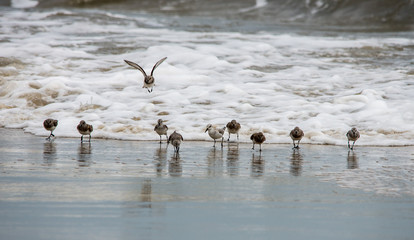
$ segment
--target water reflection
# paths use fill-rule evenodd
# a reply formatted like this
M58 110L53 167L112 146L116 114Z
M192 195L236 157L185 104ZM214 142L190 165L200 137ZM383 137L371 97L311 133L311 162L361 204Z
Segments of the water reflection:
M258 156L257 155L256 157L254 153L252 154L251 169L251 176L254 177L261 177L264 173L264 160L260 152Z
M357 156L355 152L351 150L348 151L347 162L347 168L350 169L355 169L359 168L358 160Z
M44 143L43 150L43 159L45 165L50 166L54 164L57 158L56 153L56 144L52 141L48 141Z
M170 176L174 176L177 177L182 176L182 168L181 161L179 153L174 153L172 157L169 162L168 171Z
M239 173L239 145L237 142L233 143L234 142L230 142L228 143L227 158L227 171L230 176L237 176Z
M161 176L164 169L165 169L167 160L167 149L166 147L162 147L161 143L159 147L159 148L156 149L154 155L155 165L157 176Z
M145 208L152 208L152 203L151 205L152 199L152 186L151 179L145 179L142 183L141 189L140 200L142 203L140 206L140 207Z
M293 176L299 176L302 174L303 158L301 154L299 149L293 149L292 156L291 154L291 159L290 174Z
M216 150L216 148L213 148L209 150L209 152L207 156L207 171L208 176L219 176L223 175L223 150Z
M91 156L92 150L91 143L89 142L84 142L86 143L81 142L79 145L78 150L78 166L81 167L89 167L91 164Z

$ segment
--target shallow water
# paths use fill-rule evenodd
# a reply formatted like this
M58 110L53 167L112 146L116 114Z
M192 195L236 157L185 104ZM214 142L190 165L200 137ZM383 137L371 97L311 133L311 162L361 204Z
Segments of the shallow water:
M408 239L412 236L414 192L412 185L414 177L414 147L399 147L385 148L356 146L353 153L343 147L333 146L302 145L299 151L292 150L291 145L264 144L262 153L252 150L250 144L225 143L224 148L212 148L212 142L200 142L184 141L178 159L172 148L158 142L126 141L95 139L90 143L81 144L78 138L56 138L52 143L18 130L0 129L0 239L125 239L193 239L226 239L230 238L249 239L272 239L276 236L283 238L300 239L311 236L318 239Z

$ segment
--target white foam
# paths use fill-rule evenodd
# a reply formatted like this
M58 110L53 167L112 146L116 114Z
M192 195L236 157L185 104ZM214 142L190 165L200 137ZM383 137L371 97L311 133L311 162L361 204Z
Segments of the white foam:
M11 0L11 6L15 8L31 8L37 6L38 2L39 1L29 0Z
M262 33L250 34L219 32L185 32L165 28L149 29L136 27L132 22L140 20L134 16L128 26L116 24L118 20L127 21L129 16L105 14L106 18L115 17L114 22L89 21L86 17L68 22L69 13L60 18L56 10L24 13L17 10L1 14L1 36L10 40L0 43L2 57L21 61L1 68L5 81L0 81L0 123L7 127L19 127L38 135L48 135L41 123L48 117L59 119L59 126L54 132L56 136L79 137L76 126L82 119L96 126L92 136L122 139L147 140L158 140L158 135L152 130L158 118L164 119L171 131L178 130L186 140L210 140L204 129L208 122L222 127L232 119L237 119L242 125L240 140L247 143L252 132L264 131L268 142L279 143L290 143L289 132L294 126L299 126L306 132L302 143L331 144L346 144L345 133L352 127L357 127L362 134L356 145L382 145L411 144L414 137L414 109L412 105L414 86L409 67L401 66L396 68L378 59L363 56L371 51L382 52L383 58L405 53L391 48L399 49L413 45L414 40L404 37L348 37L344 35L333 37ZM155 70L156 84L152 93L142 88L143 75L123 62L125 58L138 63L149 73L154 63L166 55L168 59Z

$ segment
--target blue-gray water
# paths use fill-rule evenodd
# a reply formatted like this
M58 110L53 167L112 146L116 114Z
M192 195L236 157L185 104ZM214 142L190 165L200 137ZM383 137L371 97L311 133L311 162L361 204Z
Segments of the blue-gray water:
M303 145L299 151L293 151L290 145L264 144L262 154L252 150L250 144L225 143L224 148L212 149L212 142L184 142L178 159L173 153L173 148L153 142L125 141L93 139L90 145L73 138L58 138L51 142L18 130L0 129L0 239L7 239L276 239L410 239L414 234L412 227L414 223L413 172L414 147L357 147L351 153L343 146Z

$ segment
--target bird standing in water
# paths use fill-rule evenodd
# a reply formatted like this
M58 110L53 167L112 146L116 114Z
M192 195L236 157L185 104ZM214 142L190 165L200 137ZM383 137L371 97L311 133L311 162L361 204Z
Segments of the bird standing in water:
M357 139L358 140L360 136L360 134L356 128L354 126L352 129L348 131L346 135L348 139L348 148L352 150L353 150L354 145ZM350 146L350 141L354 141L353 142L352 146Z
M183 139L182 135L178 133L175 130L170 136L168 139L168 140L167 144L171 142L171 144L174 146L175 150L174 148L175 153L179 153L180 147L180 145L183 140Z
M163 61L167 59L167 57L160 59L153 67L150 75L147 75L143 68L141 67L137 64L133 62L126 60L124 60L127 64L141 71L144 76L144 83L143 88L145 88L149 91L147 92L152 92L153 90L154 82L155 80L153 76L154 71Z
M255 133L251 135L250 139L252 140L253 144L252 150L253 149L254 151L254 146L255 144L259 144L260 148L260 151L262 151L261 149L261 145L266 139L263 133L261 132L257 132L259 133Z
M89 143L91 139L91 133L93 130L93 126L89 124L88 124L83 120L81 120L77 127L77 129L82 136L81 137L81 142L83 142L83 136L85 135L89 135Z
M299 148L299 143L303 136L304 136L304 132L298 127L295 127L292 131L291 129L290 136L293 141L293 145L294 147L292 148ZM295 141L297 141L297 145L295 145Z
M226 128L227 127L224 127L220 129L212 128L214 127L210 124L208 124L205 131L206 132L208 131L209 136L214 140L214 144L213 147L215 147L216 141L216 139L222 139L221 144L221 145L223 148L224 132Z
M46 138L46 140L50 140L52 136L55 137L55 134L54 136L53 132L57 126L58 124L58 120L52 119L46 119L43 123L44 128L49 131L51 132L48 138Z
M160 145L161 143L161 135L165 135L167 139L168 142L168 139L167 132L168 128L167 125L163 124L163 120L162 119L158 119L158 123L157 124L154 128L154 132L155 130L156 132L160 137Z
M226 128L227 126L227 130L229 134L228 140L227 141L231 140L230 139L230 134L237 134L237 140L239 140L239 133L238 133L241 127L240 123L239 123L235 120L230 121L232 122L227 123Z

